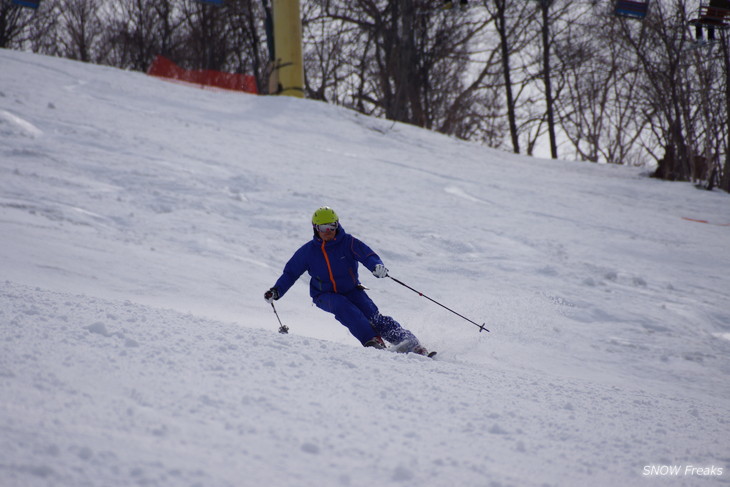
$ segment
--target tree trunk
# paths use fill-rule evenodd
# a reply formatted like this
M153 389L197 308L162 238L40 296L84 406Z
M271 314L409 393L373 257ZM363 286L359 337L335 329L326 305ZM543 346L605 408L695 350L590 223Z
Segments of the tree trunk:
M506 14L506 5L505 0L497 0L497 13L496 22L501 44L501 57L505 87L505 91L507 102L508 121L513 148L513 152L519 154L520 152L518 132L516 120L516 114L514 98L512 90L511 72L509 54L509 40L507 35Z
M541 0L540 4L542 13L542 18L543 22L542 29L543 55L543 79L545 84L548 131L550 143L551 155L552 159L557 159L558 155L555 131L554 113L552 91L550 60L550 45L549 32L550 28L549 19L549 9L551 0Z
M728 47L728 37L725 30L721 34L722 50L725 80L725 115L727 120L726 127L730 127L730 50ZM720 184L720 188L730 193L730 128L727 134L727 139L725 147L725 161Z

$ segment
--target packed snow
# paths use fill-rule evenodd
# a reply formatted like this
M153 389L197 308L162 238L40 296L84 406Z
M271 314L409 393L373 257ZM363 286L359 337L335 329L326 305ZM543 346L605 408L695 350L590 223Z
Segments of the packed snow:
M177 84L137 73L0 49L0 483L3 487L70 486L379 486L537 486L730 485L730 195L648 178L641 168L528 158L310 100L257 96ZM393 277L491 330L487 333L390 279L377 279L362 269L360 278L383 313L394 317L439 355L435 359L363 348L335 319L310 304L306 275L275 306L290 335L277 334L278 320L263 297L293 252L311 237L311 213L322 204L334 207L347 230L378 251Z

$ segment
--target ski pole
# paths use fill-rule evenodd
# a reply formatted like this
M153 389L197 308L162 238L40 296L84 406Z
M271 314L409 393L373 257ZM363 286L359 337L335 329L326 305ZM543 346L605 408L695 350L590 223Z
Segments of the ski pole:
M489 330L485 327L485 323L480 325L468 318L455 311L440 303L411 287L399 280L389 275L388 276L389 278L401 285L413 291L423 297L427 299L449 311L467 321L479 327L479 332L485 331L489 332Z
M279 329L279 333L284 334L288 334L289 329L287 326L283 325L276 310L273 302L270 303L275 314L280 325Z

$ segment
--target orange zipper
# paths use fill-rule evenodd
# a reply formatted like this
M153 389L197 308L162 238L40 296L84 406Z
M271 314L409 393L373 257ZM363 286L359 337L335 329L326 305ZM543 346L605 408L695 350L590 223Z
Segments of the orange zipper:
M330 280L333 286L333 289L336 294L337 292L337 288L335 280L333 276L333 275L328 255L325 249L325 241L323 241L322 244L321 249L324 256L328 271Z

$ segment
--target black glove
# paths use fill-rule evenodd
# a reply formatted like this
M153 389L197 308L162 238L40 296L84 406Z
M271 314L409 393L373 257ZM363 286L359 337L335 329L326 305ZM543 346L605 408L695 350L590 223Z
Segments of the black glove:
M265 292L264 297L267 302L267 303L271 303L275 300L278 300L280 296L278 290L274 287L273 287L269 289L269 290Z

